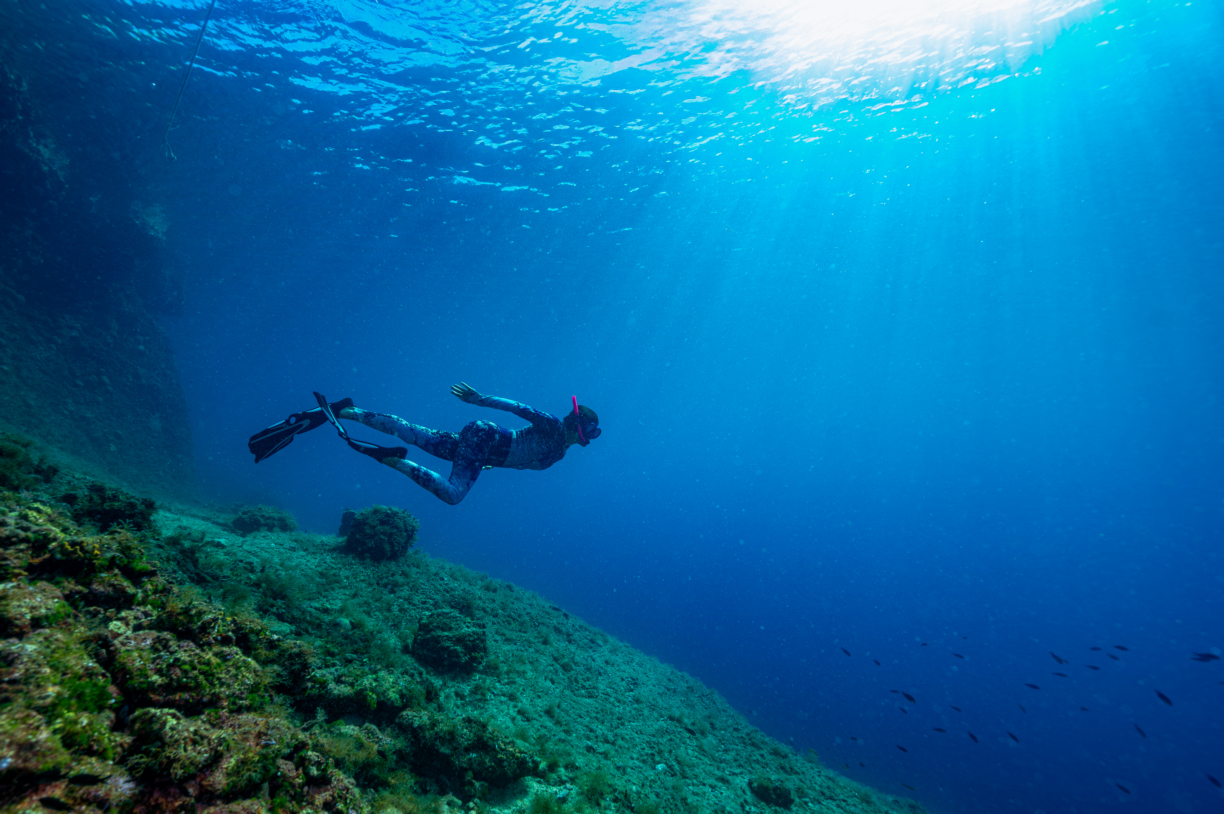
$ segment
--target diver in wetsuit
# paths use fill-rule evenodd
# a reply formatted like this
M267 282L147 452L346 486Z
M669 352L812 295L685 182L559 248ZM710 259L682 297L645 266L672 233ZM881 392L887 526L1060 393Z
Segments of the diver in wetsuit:
M257 463L287 445L297 435L330 421L350 447L404 474L451 506L463 500L484 467L544 470L563 458L571 444L587 445L601 434L596 413L573 398L573 410L562 419L508 399L482 395L464 382L450 387L453 394L466 403L512 412L531 424L518 430L509 430L489 421L472 421L457 433L434 430L408 422L396 416L359 409L350 398L329 404L322 395L314 393L320 407L293 415L251 437L248 446ZM349 419L394 436L453 464L449 479L407 459L407 447L383 447L350 438L337 419Z

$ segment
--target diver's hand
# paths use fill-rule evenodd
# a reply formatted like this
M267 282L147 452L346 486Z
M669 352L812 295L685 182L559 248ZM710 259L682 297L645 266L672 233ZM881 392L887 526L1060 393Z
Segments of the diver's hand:
M483 396L466 383L460 383L451 386L451 393L461 400L469 403L480 400Z

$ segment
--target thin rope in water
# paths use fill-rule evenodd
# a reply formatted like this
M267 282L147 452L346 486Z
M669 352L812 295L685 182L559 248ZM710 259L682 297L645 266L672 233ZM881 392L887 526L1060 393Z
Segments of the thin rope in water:
M168 134L182 98L187 82L194 64L214 8L217 0L210 0L208 10L196 42L172 109L163 136L163 145L171 160L176 158L168 142Z

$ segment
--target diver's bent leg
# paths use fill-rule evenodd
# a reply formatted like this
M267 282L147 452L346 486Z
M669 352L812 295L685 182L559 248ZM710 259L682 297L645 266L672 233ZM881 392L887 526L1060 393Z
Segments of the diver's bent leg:
M489 421L474 421L465 426L458 435L458 449L455 456L449 480L450 491L456 503L466 495L479 476L490 453L499 436L497 426Z
M388 458L382 462L404 474L448 504L454 505L461 501L467 492L467 485L461 491L454 488L451 481L437 473L409 460L398 460Z
M383 463L406 475L448 504L455 505L463 499L477 479L492 448L498 437L497 426L488 421L475 421L464 427L458 436L459 442L450 477L445 479L437 473L411 461L390 457L382 459Z
M396 416L369 411L354 407L350 407L337 414L337 418L353 420L378 431L395 436L422 449L430 454L445 460L453 460L458 446L458 436L454 433L435 430L408 422Z

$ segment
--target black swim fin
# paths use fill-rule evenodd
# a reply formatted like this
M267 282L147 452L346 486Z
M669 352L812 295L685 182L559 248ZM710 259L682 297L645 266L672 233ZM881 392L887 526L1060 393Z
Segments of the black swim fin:
M334 421L334 412L353 406L353 401L350 397L331 404L326 404L327 413L321 407L293 414L283 421L268 427L252 436L248 442L248 449L255 457L256 464L288 445L296 435L319 427L330 418Z
M325 419L331 422L342 439L353 449L381 462L386 458L406 459L407 455L407 447L383 447L367 442L352 439L344 428L335 417L333 409L336 405L328 403L321 393L313 392L319 405L318 411L324 415Z

